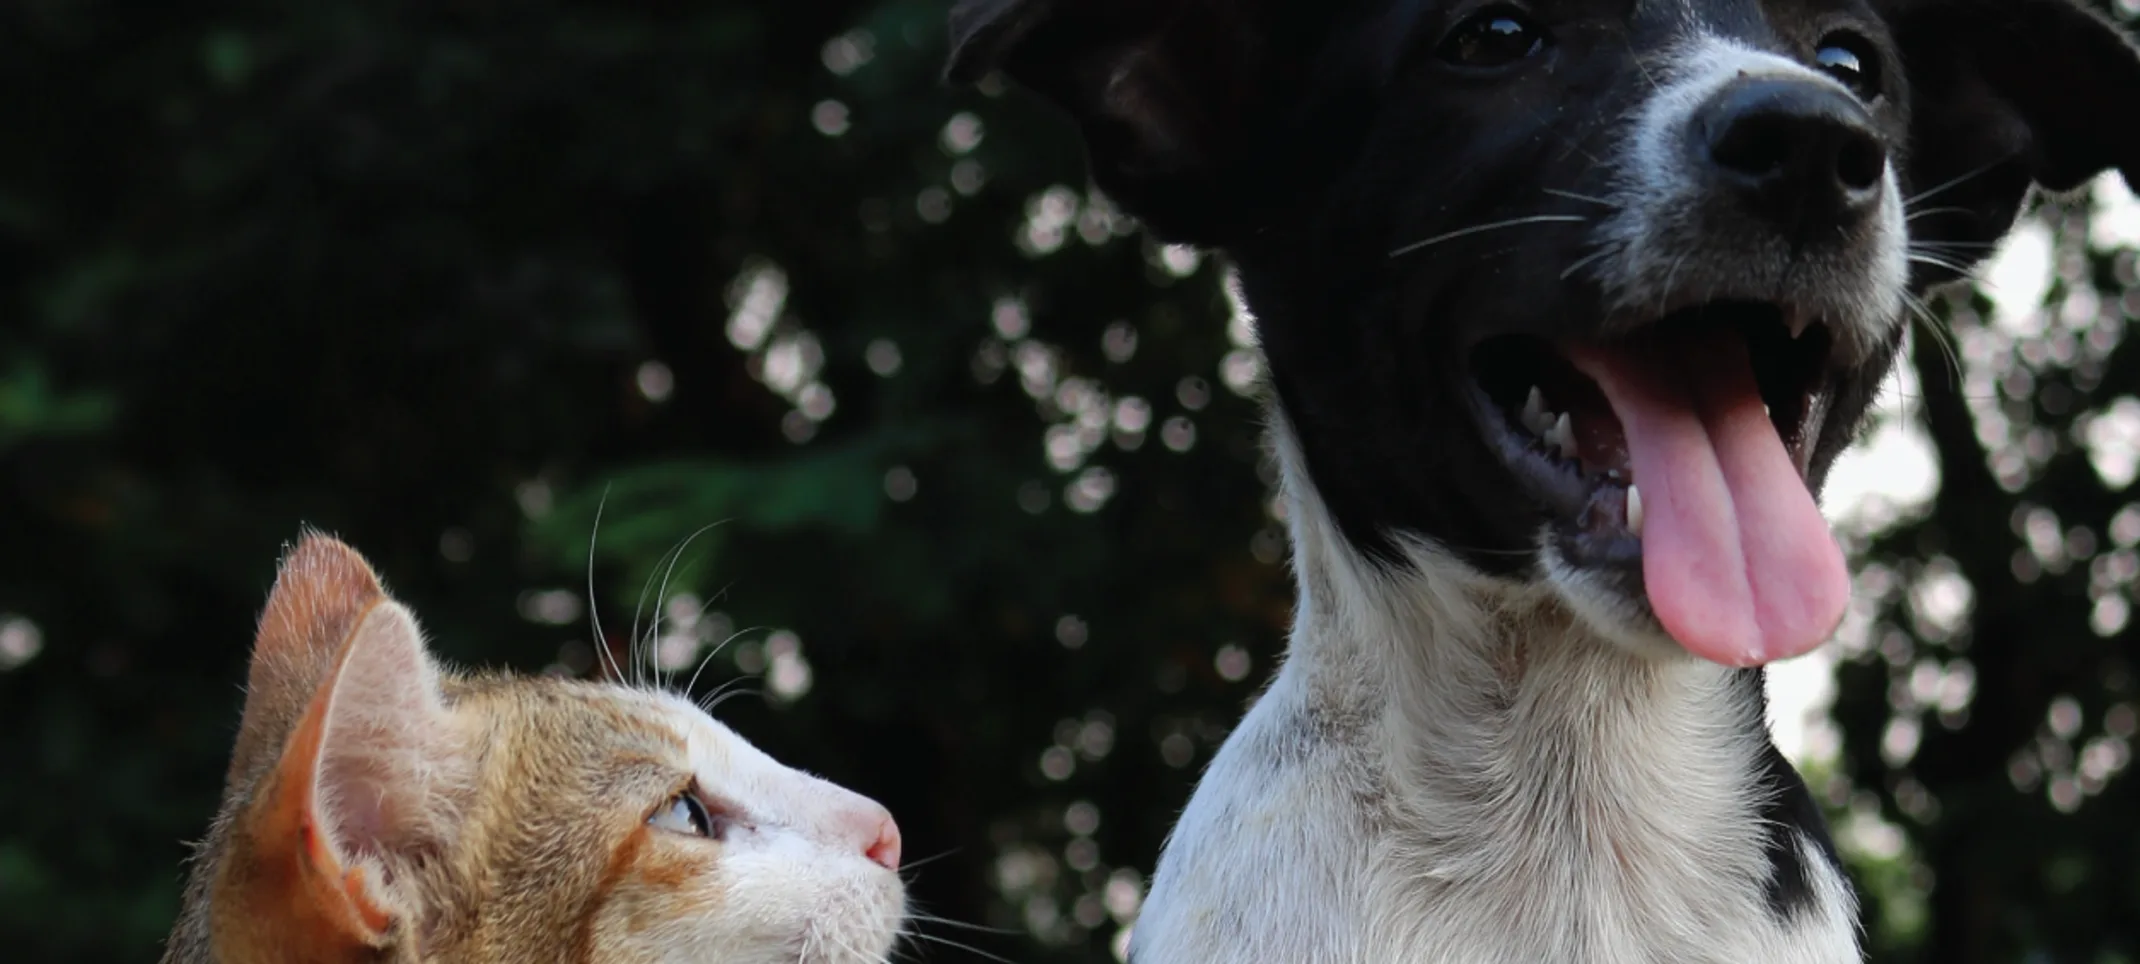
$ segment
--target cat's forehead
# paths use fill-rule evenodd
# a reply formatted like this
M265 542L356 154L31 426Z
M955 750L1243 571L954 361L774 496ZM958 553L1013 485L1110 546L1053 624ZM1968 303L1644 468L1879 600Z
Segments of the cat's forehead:
M698 760L729 761L741 751L748 755L748 743L686 698L664 691L643 689L606 682L552 678L492 677L468 681L460 697L463 703L482 703L528 721L534 730L565 735L607 736L629 744L658 744L661 749Z
M689 736L674 713L636 691L598 682L545 677L481 676L462 680L448 696L461 711L487 718L497 734L567 747L675 755L684 754Z
M739 748L749 747L747 742L727 727L715 720L687 698L671 692L606 686L614 700L628 712L675 735L682 743L682 749L696 759L710 758L725 763L736 756Z

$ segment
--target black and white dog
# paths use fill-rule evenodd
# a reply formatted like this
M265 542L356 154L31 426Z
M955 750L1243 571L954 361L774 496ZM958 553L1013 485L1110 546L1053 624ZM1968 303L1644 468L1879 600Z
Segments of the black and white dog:
M1812 650L1836 628L1851 590L1842 555L1813 501L1829 466L1854 435L1898 349L1913 292L1951 278L2007 231L2032 185L2066 191L2109 168L2140 176L2140 59L2119 32L2067 0L968 0L953 12L954 81L999 70L1060 106L1082 126L1097 185L1161 236L1226 252L1266 354L1298 583L1297 623L1284 667L1213 761L1168 845L1130 947L1136 964L1740 964L1858 960L1855 901L1807 789L1765 736L1762 664Z

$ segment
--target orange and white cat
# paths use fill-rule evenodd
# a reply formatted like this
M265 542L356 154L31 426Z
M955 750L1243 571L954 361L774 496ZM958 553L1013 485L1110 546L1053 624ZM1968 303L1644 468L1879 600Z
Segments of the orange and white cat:
M164 964L508 964L702 962L709 964L875 964L886 959L906 917L898 829L883 807L851 791L783 766L676 695L588 681L453 673L430 655L413 615L387 595L361 555L331 538L309 534L286 556L258 627L247 698L222 807L194 868Z

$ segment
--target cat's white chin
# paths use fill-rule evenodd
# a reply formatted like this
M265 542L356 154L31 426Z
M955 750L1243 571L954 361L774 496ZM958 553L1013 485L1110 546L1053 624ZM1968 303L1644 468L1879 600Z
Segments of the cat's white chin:
M800 964L882 964L890 960L906 919L904 888L894 875L878 869L875 875L881 878L872 885L865 884L856 898L825 909L826 913L812 921L796 943L794 960Z

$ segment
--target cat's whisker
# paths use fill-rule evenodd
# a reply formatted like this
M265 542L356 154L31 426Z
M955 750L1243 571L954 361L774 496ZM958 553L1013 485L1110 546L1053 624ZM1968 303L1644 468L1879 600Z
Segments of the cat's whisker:
M698 677L709 661L729 643L736 639L739 633L731 633L701 658L684 688L678 690L671 686L665 687L679 695L688 696ZM701 600L693 614L691 621L694 627L698 626L703 620L706 613L711 610L714 604L725 599L733 584L731 583ZM670 678L673 682L673 673Z
M646 644L649 637L640 633L641 619L647 608L649 590L656 587L656 576L651 572L643 583L635 604L627 658L634 672L627 684L639 689L649 689L645 676L649 665ZM657 631L661 616L661 608L669 577L673 573L676 562L692 540L717 523L711 523L672 545L655 560L655 569L661 573L660 588L653 599L654 613L653 621Z
M844 961L865 959L866 955L846 940L834 935L828 935L814 926L807 932L805 955L807 959L807 943L809 938L814 938L821 948L827 945L833 950L837 952L836 956L828 957L822 954L818 955L820 960L835 960Z
M868 957L861 950L848 941L840 939L837 943L843 959L862 960ZM881 961L885 959L880 956L876 959Z
M654 577L650 572L643 584L634 605L632 625L629 633L626 658L633 668L633 678L620 682L639 689L640 657L640 621L645 610L648 592L654 585ZM672 554L680 550L681 542L664 551L655 561L656 568L666 565ZM657 598L656 605L658 615L659 602Z
M756 681L762 677L746 676L729 681L698 703L701 710L710 716L724 703L739 696L763 696L763 690L741 688L741 684Z
M683 555L693 541L721 523L715 522L701 527L682 540L668 556L668 563L654 601L654 616L647 635L646 648L648 662L654 688L667 689L670 680L665 677L660 661L659 647L660 629L666 604L668 586Z
M688 699L705 667L730 644L744 635L762 630L767 627L752 627L734 632L708 650L683 688L677 692Z
M959 847L948 850L923 858L902 861L901 872L911 871L954 855L961 851Z
M710 701L703 709L711 716L723 703L739 697L755 697L762 698L764 694L763 690L739 688L723 694L720 698Z
M709 702L718 698L729 689L760 678L755 675L741 675L724 682L702 697L694 702L703 707Z
M959 950L1001 964L1016 964L1009 959L954 940L916 930L906 930L901 935L910 939L923 940Z
M601 520L611 488L605 484L604 493L598 503L589 540L586 574L587 586L587 599L593 636L592 642L599 664L616 679L622 682L622 671L609 647L608 639L601 625L595 589L595 561Z
M910 911L909 920L921 923L937 924L974 932L1005 936L1013 936L1019 933L1013 930L986 926Z

